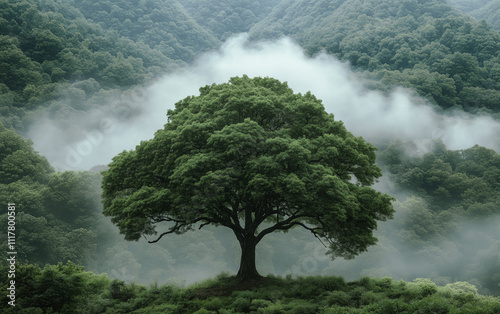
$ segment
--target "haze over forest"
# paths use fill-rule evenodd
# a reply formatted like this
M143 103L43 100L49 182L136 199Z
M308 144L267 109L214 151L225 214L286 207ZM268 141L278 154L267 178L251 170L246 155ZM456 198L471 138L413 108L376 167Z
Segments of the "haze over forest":
M125 241L108 217L102 215L100 171L105 169L114 156L149 139L167 123L167 111L183 98L200 95L200 87L227 82L232 76L271 77L286 83L296 93L311 93L321 100L327 112L344 122L346 129L377 147L377 162L384 174L373 187L396 198L394 219L379 223L376 233L379 242L353 260L331 259L324 253L328 250L305 229L268 235L257 247L257 267L261 274L304 276L335 275L352 281L364 276L387 277L409 281L425 277L442 286L463 280L475 286L480 294L500 296L500 74L500 2L493 0L404 0L205 0L125 0L103 1L9 0L0 3L0 201L18 203L17 230L18 261L42 267L69 260L91 271L129 282L166 284L172 282L188 285L224 272L235 273L238 269L240 249L234 235L224 228L208 227L181 235L168 235L156 244ZM2 214L0 225L7 226L7 214ZM7 252L6 241L0 245Z

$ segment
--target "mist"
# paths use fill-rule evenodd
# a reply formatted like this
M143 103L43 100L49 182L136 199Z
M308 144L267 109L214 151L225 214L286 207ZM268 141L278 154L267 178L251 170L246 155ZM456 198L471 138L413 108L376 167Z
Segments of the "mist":
M389 94L367 89L359 75L352 70L348 64L324 53L310 58L292 39L285 38L271 42L249 42L246 33L230 39L217 50L202 55L192 64L182 70L167 74L147 87L134 89L118 95L106 107L65 117L65 124L58 123L59 117L51 118L46 116L36 121L27 134L34 142L35 149L45 156L57 170L88 170L95 166L108 164L120 151L133 149L143 140L148 140L167 122L166 113L180 100L192 95L198 95L200 86L227 82L232 76L272 77L285 82L297 93L310 92L323 101L325 109L346 125L347 130L375 144L397 139L415 142L419 154L431 150L433 141L440 140L451 150L466 149L477 144L500 152L500 123L488 116L472 115L458 111L443 113L436 110L431 104L408 89L396 88ZM450 258L441 265L436 260L428 263L423 258L416 260L391 238L392 226L408 218L403 210L392 220L381 224L377 235L379 243L353 261L336 260L332 262L325 254L327 250L305 230L293 230L289 233L268 235L257 248L258 267L262 274L295 275L340 275L351 281L363 275L386 276L411 280L417 277L432 277L432 272L448 265L459 265L464 256L455 253L445 240L435 248ZM239 250L232 234L228 231L215 231L220 228L208 228L212 232L219 234L213 238L221 253L205 252L209 257L189 261L189 265L183 266L183 257L176 258L178 263L162 272L166 265L159 265L173 252L179 250L175 244L179 238L173 238L164 244L150 245L141 240L138 244L127 243L116 234L116 252L106 257L110 260L124 260L121 247L126 246L137 258L127 257L123 267L108 265L112 270L109 275L123 279L146 282L148 278L155 278L159 282L177 280L188 284L206 278L212 277L222 271L234 272L238 267ZM396 196L403 203L407 195L402 191L392 190L393 184L384 176L375 188ZM155 251L162 259L147 262L156 266L142 267L141 250ZM191 239L190 243L200 243L199 230L182 236ZM466 232L478 234L481 227L469 225ZM482 259L477 256L477 261L469 262L479 268ZM446 283L459 278L436 278ZM423 252L431 257L433 252ZM492 239L487 245L494 245Z
M230 77L243 75L269 77L284 81L296 92L304 93L310 91L322 101L327 111L334 114L336 119L344 122L347 129L357 136L361 136L370 142L397 139L414 141L423 152L429 149L429 143L434 139L439 139L450 149L466 149L476 144L500 151L500 123L488 116L471 115L462 112L438 113L430 104L407 89L397 88L388 95L365 88L363 83L347 64L325 54L309 58L301 48L287 37L273 42L249 42L247 34L242 34L228 40L219 50L201 55L195 63L178 72L168 74L147 87L132 90L116 97L108 108L75 114L65 118L67 123L63 126L57 123L57 118L46 117L36 120L27 134L34 142L35 149L45 156L59 170L88 170L94 166L108 164L120 151L133 149L142 140L151 139L156 131L166 123L166 113L178 101L192 95L197 95L200 87L210 84L227 82Z

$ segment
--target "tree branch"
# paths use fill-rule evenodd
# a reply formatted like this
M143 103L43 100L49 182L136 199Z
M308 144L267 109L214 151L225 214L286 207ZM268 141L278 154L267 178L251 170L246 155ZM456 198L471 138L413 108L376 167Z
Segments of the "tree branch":
M156 240L152 240L150 241L143 235L146 240L150 243L156 243L165 235L179 232L183 227L186 227L192 225L201 221L205 221L205 222L202 226L210 224L216 222L212 219L207 217L201 217L196 219L191 222L187 222L186 220L178 220L171 218L166 218L162 220L165 221L174 221L175 225L168 230L170 231L163 232Z
M149 243L156 243L164 236L168 234L174 233L179 231L180 229L181 228L188 225L189 224L183 224L179 225L177 222L174 227L173 227L168 231L161 234L160 235L156 240L152 240L152 241L149 240L144 236L148 242Z
M308 226L301 222L296 222L298 221L291 223L290 226L291 227L295 225L299 225L308 230L316 237L325 248L327 248L327 247L321 239L319 235L316 231L316 230L320 230L323 228L312 228Z
M296 219L310 217L306 215L298 215L298 212L294 212L291 216L284 220L280 222L278 222L274 225L266 229L265 229L258 234L256 238L256 243L260 243L259 242L264 236L277 230L286 230L290 229L293 225L292 222Z
M206 222L202 224L201 224L198 229L199 229L199 230L208 225L212 223L210 222Z

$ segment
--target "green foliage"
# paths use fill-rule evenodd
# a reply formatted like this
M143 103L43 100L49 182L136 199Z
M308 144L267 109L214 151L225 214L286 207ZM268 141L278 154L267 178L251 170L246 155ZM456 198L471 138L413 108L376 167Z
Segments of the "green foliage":
M409 279L432 273L445 284L450 282L448 278L453 278L481 283L478 287L483 293L498 293L499 278L497 261L498 235L498 207L500 203L499 194L500 155L492 150L477 146L468 149L455 151L447 150L441 143L435 143L433 149L425 154L420 154L413 143L394 142L379 154L379 161L391 180L396 184L395 189L403 189L411 196L399 203L395 204L396 212L394 224L385 226L383 231L393 249L394 254L405 260L405 270L400 273L401 278ZM418 265L428 265L422 273ZM462 272L458 273L455 269L467 269L466 273Z
M341 306L347 306L349 305L351 300L351 296L345 292L343 291L333 291L329 293L328 294L326 298L326 299L328 306L336 305Z
M418 1L379 0L361 1L357 0L339 1L300 1L284 1L275 7L270 15L253 26L250 33L252 38L278 38L284 35L293 37L312 54L325 51L349 62L354 68L365 71L364 76L374 80L373 87L386 90L394 86L402 86L411 88L443 108L460 107L465 110L475 112L482 108L490 112L499 112L498 101L500 86L497 79L498 55L500 48L500 35L486 23L476 21L460 14L444 1Z
M53 170L46 159L36 153L32 147L32 142L22 138L13 131L6 128L0 124L0 184L9 184L20 180L44 183L47 182L49 175Z
M46 207L50 207L52 212L57 218L74 225L85 228L91 227L92 220L88 220L89 216L88 209L98 209L100 204L98 199L91 197L100 193L99 184L100 176L87 172L68 172L56 173L52 175L46 189L43 191Z
M111 217L127 240L137 240L142 236L156 235L156 225L160 222L172 222L171 226L151 242L156 242L164 235L185 233L198 223L226 226L232 230L242 247L242 262L240 270L245 268L245 261L255 276L255 246L267 234L300 226L329 241L332 256L354 257L376 242L372 232L379 220L386 220L392 216L391 198L368 187L382 174L375 164L375 148L360 138L356 138L346 130L341 122L334 121L333 116L326 113L320 101L310 94L296 94L285 84L270 78L249 78L245 76L232 78L229 83L200 88L200 96L187 98L177 103L175 109L168 112L168 122L163 130L158 131L153 140L142 142L135 150L118 155L103 174L103 194L104 214ZM272 222L271 226L258 230L264 221Z
M492 150L477 146L465 150L455 151L449 151L438 144L434 151L418 157L408 158L406 153L415 150L411 143L394 142L379 155L379 162L387 167L388 171L392 173L393 180L402 187L420 192L420 196L430 198L430 203L442 210L455 206L463 206L466 211L472 206L478 204L494 203L499 201L500 185L498 178L500 171L500 155ZM481 215L479 207L472 207L475 216ZM485 210L483 214L493 214Z
M31 140L26 140L12 131L7 129L0 124L0 173L2 173L0 184L0 199L4 204L11 203L16 203L16 244L23 248L16 257L22 263L31 263L39 266L70 260L83 264L89 264L95 259L96 245L95 223L97 219L99 203L93 196L100 194L98 186L100 179L99 175L87 173L55 173L46 159L38 154L33 148ZM7 212L0 216L0 222L7 226Z
M60 118L59 123L64 124L67 117L80 115L85 111L104 111L106 106L130 95L119 90L141 83L194 59L197 53L216 47L217 41L209 32L222 40L235 32L246 31L259 21L252 31L255 36L273 38L286 34L292 36L312 54L323 50L348 61L372 81L372 87L386 90L392 84L411 88L444 108L461 108L472 111L498 112L500 71L498 55L498 25L495 21L499 1L459 1L471 15L488 20L492 26L459 15L442 1L283 1L180 1L188 13L175 1L87 1L18 0L0 2L0 124L20 130L45 114ZM395 221L379 226L379 244L355 274L340 266L340 270L356 279L360 273L390 274L408 280L427 275L444 285L453 279L473 282L478 288L470 288L468 283L450 284L418 301L411 310L454 311L453 305L465 312L500 312L496 300L476 302L476 292L499 294L498 243L499 174L498 153L479 147L458 151L439 149L425 155L407 155L414 148L394 143L379 155L383 166L399 188L414 196L396 203ZM159 245L154 252L145 250L143 243L122 243L100 214L98 175L72 172L54 173L46 160L33 150L31 143L0 125L0 201L18 203L17 228L20 261L33 266L19 268L19 295L30 296L41 266L68 260L133 280L183 281L183 273L203 265L203 270L212 271L237 268L236 257L229 241L211 228ZM288 295L283 290L239 293L234 306L248 312L252 299L268 300L268 311L292 311L281 297L310 299L323 294L325 312L361 312L362 308L346 308L370 303L365 312L404 312L410 309L404 298L418 295L417 289L403 282L381 281L361 278L355 291L337 277L326 280L303 278ZM89 296L90 301L78 303L82 312L98 313L115 306L115 312L126 312L148 304L152 310L140 309L145 313L153 311L183 312L182 291L171 287L151 288L150 294L122 282L125 298L110 298L110 292ZM311 253L304 238L273 239L267 249L274 248L264 265L277 273L287 273L300 257ZM252 154L246 140L253 126L249 124L218 133L214 145L231 147L226 156L229 161L241 152ZM280 158L260 160L267 166L261 172L276 173L274 166L287 167L310 155L300 149L300 144L275 141ZM214 172L197 189L206 191L216 200L226 176ZM304 188L300 176L287 176L280 187L300 196ZM183 130L185 138L202 137L207 125L197 124ZM45 277L67 282L71 278L48 271ZM338 268L322 261L317 268L325 273ZM253 182L262 195L268 186L262 179ZM196 202L203 207L206 195L197 194ZM199 167L211 161L192 159ZM386 288L389 299L377 300ZM441 298L454 304L450 307L440 305ZM42 312L40 308L25 308L25 312ZM192 140L186 149L196 150L196 143ZM193 312L201 309L197 303L188 308ZM0 216L0 225L6 225L6 214ZM100 289L102 281L97 280L92 291ZM338 152L325 150L322 154L335 156ZM236 139L227 138L229 134L239 134ZM186 173L197 170L184 167ZM229 307L233 302L221 300ZM258 100L266 104L266 96ZM153 261L163 261L160 267Z
M220 40L226 39L232 35L238 33L247 32L251 26L255 24L267 16L271 11L280 1L278 0L261 0L255 1L243 0L221 1L213 0L207 1L185 0L178 1L182 4L199 25L208 29Z
M173 60L192 61L196 54L216 47L218 41L200 25L196 24L177 1L167 0L107 1L83 0L85 1L75 1L74 5L86 18L99 24L102 28L117 31L119 35L129 39L133 42L142 42L152 49L154 54L162 54Z
M137 313L232 313L393 313L456 313L460 312L493 313L500 308L500 300L496 298L480 296L472 285L459 282L442 287L437 286L427 279L422 279L402 285L387 278L383 279L368 278L345 284L345 291L333 291L307 296L297 296L294 291L310 284L340 280L335 277L325 277L305 278L296 280L268 278L265 284L252 287L246 287L244 291L234 291L232 295L224 293L219 294L221 286L227 286L228 290L240 290L241 287L228 285L228 278L212 281L203 285L183 289L171 286L152 286L148 288L134 284L125 284L103 275L95 275L72 263L47 266L43 269L29 265L17 267L24 284L19 286L16 309L35 313L39 311L61 313L71 312L114 313L130 312ZM213 295L202 297L196 295L197 291L212 291ZM0 310L8 313L8 305L0 304ZM4 274L1 284L4 288L8 283ZM376 291L365 288L367 284L373 287L381 287ZM269 294L268 291L280 291L279 296ZM31 298L22 298L25 293ZM239 283L234 279L232 285ZM399 296L393 294L396 289Z
M450 0L450 3L455 6L459 9L468 14L480 20L484 19L485 20L492 24L495 29L500 30L500 14L499 16L500 8L500 2L493 0L476 0L472 1L460 0Z
M21 130L25 114L40 108L41 103L54 103L63 96L58 88L68 82L91 81L98 83L97 88L87 89L83 86L83 92L79 91L81 97L71 97L72 106L82 110L96 102L88 99L101 89L119 89L145 83L155 77L177 67L187 61L191 61L197 53L216 47L218 41L190 19L180 5L173 1L144 1L134 4L125 1L109 3L91 1L69 2L23 0L19 1L3 1L0 7L0 79L0 109L3 123ZM107 7L109 11L92 9L100 6ZM129 27L130 18L135 22ZM126 19L131 14L135 16Z
M44 312L64 313L73 312L82 306L87 307L87 302L94 299L94 296L105 292L109 284L109 280L106 276L98 275L89 272L85 272L83 267L70 262L65 264L47 265L42 269L33 265L16 264L16 310L24 310L31 313L37 313L38 309ZM3 267L2 272L1 283L3 287L7 286L12 278L7 278L7 271ZM5 302L0 305L0 308L4 311L11 307Z
M414 282L407 285L407 289L403 295L403 298L410 299L422 299L428 296L432 295L438 291L437 287L435 283L428 279L418 278Z

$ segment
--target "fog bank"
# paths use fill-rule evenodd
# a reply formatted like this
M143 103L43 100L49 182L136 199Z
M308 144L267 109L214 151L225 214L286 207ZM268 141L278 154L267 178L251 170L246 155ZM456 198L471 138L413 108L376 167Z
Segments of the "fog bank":
M349 65L324 54L309 58L297 44L286 38L273 42L249 43L246 33L230 39L217 51L204 54L193 64L181 71L168 74L144 90L130 92L122 96L113 106L118 106L119 115L83 113L73 118L71 130L57 127L53 120L44 117L34 124L29 133L35 144L35 148L44 155L60 170L85 170L97 165L108 164L115 155L124 150L132 149L143 140L151 139L156 131L166 123L166 112L178 101L190 95L198 95L198 89L208 84L227 82L232 76L269 76L287 82L294 91L303 93L310 91L322 101L327 111L333 113L336 119L343 121L349 131L370 141L376 142L382 139L393 139L414 140L425 153L428 142L433 139L441 139L449 149L465 149L477 144L500 151L500 123L487 116L475 116L464 113L450 113L446 115L435 112L428 103L407 90L397 89L387 96L377 91L367 90L350 69Z

